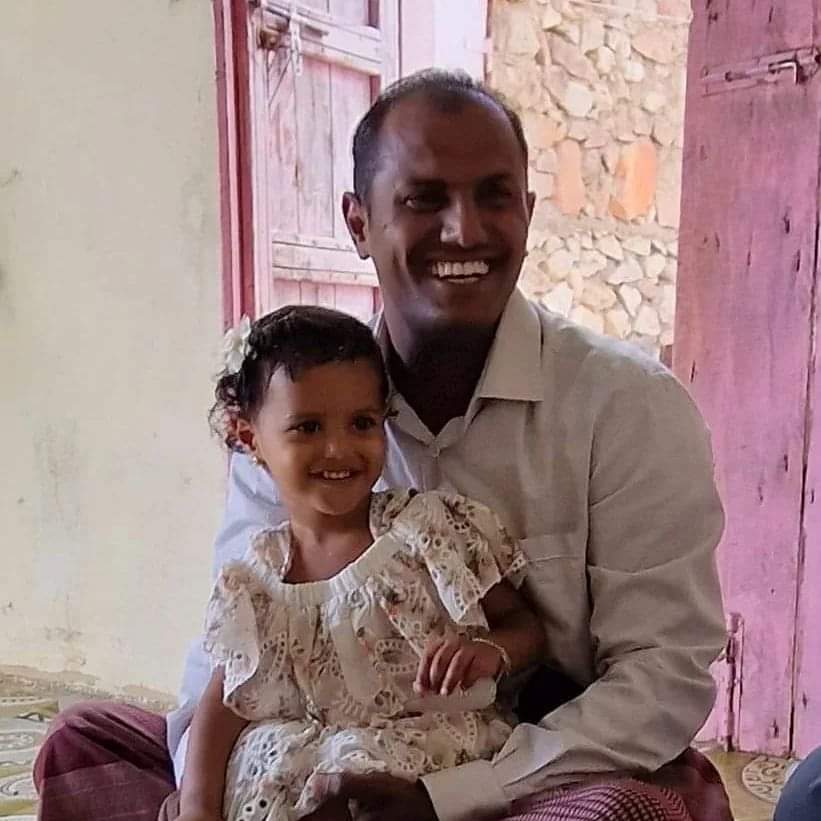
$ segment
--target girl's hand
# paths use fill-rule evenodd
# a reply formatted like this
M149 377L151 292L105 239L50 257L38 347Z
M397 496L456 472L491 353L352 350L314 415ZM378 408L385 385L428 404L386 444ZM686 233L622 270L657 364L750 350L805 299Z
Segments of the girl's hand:
M446 631L445 635L429 643L421 659L414 684L414 690L419 696L431 692L449 696L457 687L468 688L482 678L489 677L495 679L503 665L503 657L497 648L482 642L473 642L450 631Z

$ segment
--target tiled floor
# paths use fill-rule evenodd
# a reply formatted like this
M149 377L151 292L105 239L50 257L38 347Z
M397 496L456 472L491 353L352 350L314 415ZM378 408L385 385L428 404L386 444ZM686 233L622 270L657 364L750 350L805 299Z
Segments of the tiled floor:
M785 770L789 763L782 759L717 751L711 751L708 755L719 770L726 785L731 801L735 821L770 821L782 786L784 782Z
M37 750L45 734L48 721L56 714L58 707L58 698L50 693L38 692L38 688L32 685L12 684L0 679L0 818L14 817L16 821L35 821L34 791L30 776L31 765Z
M0 677L0 818L13 818L17 821L36 821L35 797L30 775L31 764L44 735L49 721L61 707L77 698L45 687L8 681ZM709 754L721 773L728 788L736 821L770 821L775 803L783 783L787 762L779 759L715 751Z

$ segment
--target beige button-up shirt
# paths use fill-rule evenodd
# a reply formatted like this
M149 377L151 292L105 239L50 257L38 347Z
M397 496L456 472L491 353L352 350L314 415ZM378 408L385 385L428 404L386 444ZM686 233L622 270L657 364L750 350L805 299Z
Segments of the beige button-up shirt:
M384 477L385 486L453 490L482 501L495 510L530 558L526 588L548 632L545 662L587 687L583 695L546 716L538 725L520 724L493 761L477 761L424 778L440 821L462 821L484 812L503 811L517 798L590 775L617 770L653 771L687 748L712 707L715 687L707 669L725 643L725 629L714 552L723 528L723 513L714 482L708 433L689 395L665 368L636 349L589 332L529 302L517 290L505 310L484 372L465 416L452 420L434 437L400 395L396 415L388 424L388 455ZM251 533L283 517L270 479L241 456L233 459L225 521L216 543L215 568L244 553ZM180 772L185 745L178 743L209 672L197 650L188 661L181 708L169 717L169 745ZM377 317L374 334L384 343L384 325Z

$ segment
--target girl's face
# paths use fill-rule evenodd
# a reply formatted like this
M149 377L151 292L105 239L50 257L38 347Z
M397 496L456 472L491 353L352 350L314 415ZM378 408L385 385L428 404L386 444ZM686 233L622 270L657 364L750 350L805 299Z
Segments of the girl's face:
M380 389L380 379L373 364L365 359L316 366L303 371L294 382L282 367L273 374L262 406L243 438L251 451L265 463L292 518L315 518L316 514L331 516L343 516L368 507L371 489L382 472L385 455L384 417L385 405Z

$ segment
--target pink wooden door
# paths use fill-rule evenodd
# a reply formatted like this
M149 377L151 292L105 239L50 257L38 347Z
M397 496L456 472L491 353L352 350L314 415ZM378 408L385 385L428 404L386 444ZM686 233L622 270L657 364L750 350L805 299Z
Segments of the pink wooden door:
M344 310L366 320L376 309L377 283L370 262L360 260L353 249L340 210L341 194L352 185L351 141L355 125L380 89L398 76L398 0L300 0L295 15L292 3L267 0L253 16L256 49L252 56L255 204L258 243L269 237L255 267L256 310L261 313L288 302L319 304Z
M487 0L415 0L414 4L382 0L213 0L216 40L223 244L224 313L226 326L236 322L243 313L254 315L285 303L316 303L337 307L365 319L380 306L376 278L370 264L357 259L340 214L340 194L352 184L351 139L355 125L380 89L400 75L431 65L466 68L478 78L484 75Z
M818 12L812 0L715 2L695 3L690 45L674 369L692 392L712 429L719 482L727 512L727 527L719 558L727 610L737 628L729 660L718 668L721 685L717 707L704 733L740 749L782 755L821 743L821 655L807 628L821 617L817 590L821 580L821 511L815 507L815 488L821 467L821 426L811 412L821 395L814 369L818 229L821 78L811 46L818 41Z

